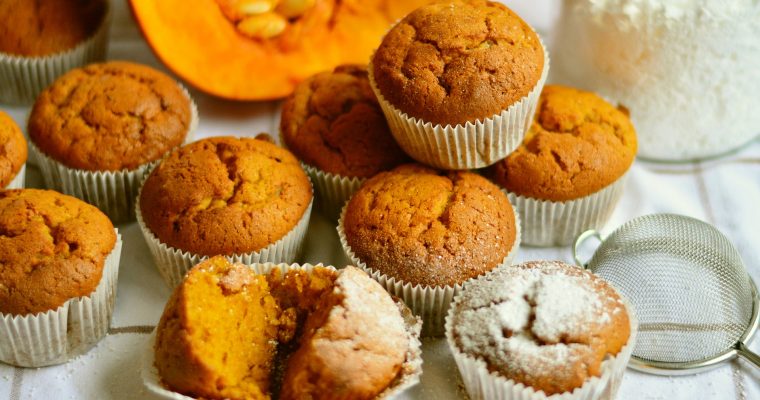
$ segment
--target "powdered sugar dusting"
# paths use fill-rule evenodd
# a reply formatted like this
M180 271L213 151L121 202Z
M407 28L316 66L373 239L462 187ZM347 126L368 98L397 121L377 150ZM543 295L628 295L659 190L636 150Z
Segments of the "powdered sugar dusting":
M565 380L582 382L584 377L597 373L599 364L600 334L624 308L618 296L600 279L588 272L559 262L534 262L500 269L476 280L467 286L455 305L454 336L461 351L484 359L491 370L501 371L505 376L527 383Z

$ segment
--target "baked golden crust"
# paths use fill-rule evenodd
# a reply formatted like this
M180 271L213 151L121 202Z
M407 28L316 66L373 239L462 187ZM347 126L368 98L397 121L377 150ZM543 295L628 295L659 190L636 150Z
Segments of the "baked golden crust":
M453 125L490 117L501 112L528 94L539 81L544 67L544 50L535 32L518 16L504 5L484 0L452 0L423 6L409 14L388 32L372 59L374 79L382 95L394 106L408 115L434 124Z
M524 196L543 200L564 201L580 198L594 193L611 184L625 174L633 162L637 149L637 141L635 131L626 111L616 108L595 94L559 85L547 85L542 92L533 123L522 144L517 150L491 168L491 175L496 182L511 192Z
M392 299L384 289L364 272L349 265L338 273L331 290L321 296L306 320L297 350L289 359L282 386L281 399L372 399L388 387L398 374L406 357L408 342L404 321Z
M15 123L6 113L0 110L0 187L6 187L17 175L27 159L27 143L20 128Z
M348 244L359 259L369 267L389 276L414 284L437 286L460 284L470 278L483 274L500 264L511 249L516 239L516 228L513 210L507 198L498 187L477 174L461 171L444 172L415 164L407 164L377 175L366 182L349 201L343 221L343 228Z
M116 236L113 225L103 213L93 206L74 198L52 191L32 189L0 190L0 312L16 315L32 314L56 309L70 299L91 294L100 282L106 257L112 252L116 242Z
M43 153L68 167L93 171L115 171L125 169L130 170L152 161L158 160L173 148L181 145L189 131L192 113L190 100L177 83L165 74L149 67L128 62L113 61L99 64L93 64L72 70L60 77L38 96L31 113L28 126L30 138Z
M300 83L284 103L281 122L281 133L283 141L294 154L305 163L327 172L343 176L368 178L381 171L390 169L410 160L392 137L387 123L369 83L365 66L355 65L337 66L333 71L319 73Z
M155 364L164 384L174 391L194 397L210 399L268 399L270 378L274 363L281 310L271 294L265 277L257 274L250 268L241 264L232 264L220 256L209 259L190 270L182 284L178 286L166 306L157 329L155 348Z
M190 253L207 256L240 254L254 252L276 242L293 229L303 216L312 199L312 190L308 178L298 162L290 152L265 141L248 138L217 137L201 140L184 146L171 153L148 177L141 191L140 208L145 225L162 242L170 246Z
M40 1L18 0L3 0L0 4L0 52L23 56L45 56L71 49L94 34L105 18L106 6L105 2L101 0L48 0Z
M616 356L628 342L631 333L630 318L625 305L615 290L603 280L588 271L561 262L535 261L500 269L471 283L454 306L453 317L453 337L458 349L468 356L484 361L490 371L549 395L570 392L581 386L591 377L600 376L602 363L607 355Z

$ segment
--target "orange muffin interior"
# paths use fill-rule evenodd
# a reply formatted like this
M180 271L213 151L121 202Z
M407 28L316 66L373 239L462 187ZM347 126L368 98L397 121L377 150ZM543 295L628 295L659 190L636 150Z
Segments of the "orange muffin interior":
M158 327L156 342L156 365L164 383L173 390L193 397L243 399L268 399L270 380L280 325L281 309L271 294L265 277L242 265L231 264L221 257L216 257L193 269L169 301Z

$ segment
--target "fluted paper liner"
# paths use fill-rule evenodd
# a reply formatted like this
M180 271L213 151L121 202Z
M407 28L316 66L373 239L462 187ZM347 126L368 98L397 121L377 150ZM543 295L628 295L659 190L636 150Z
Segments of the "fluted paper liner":
M18 189L23 188L25 184L25 180L26 164L23 164L13 179L4 189Z
M411 309L414 314L419 316L423 319L422 336L439 337L445 334L444 325L445 319L452 300L463 289L463 283L449 286L429 286L409 283L387 275L368 267L365 263L358 258L349 245L343 227L343 222L348 204L343 207L338 223L337 230L340 242L346 255L353 264L363 270L371 277L377 281L391 294L402 299ZM501 263L494 267L494 269L511 264L519 248L521 241L521 222L519 216L515 211L515 225L516 231L515 240L510 250Z
M110 1L104 1L106 8L101 24L93 35L72 48L52 55L33 57L14 55L0 52L0 103L21 104L29 104L33 103L38 94L52 83L55 79L72 69L105 59L107 50L109 29L111 18Z
M172 289L179 285L187 271L197 264L210 257L191 253L170 246L160 241L149 229L145 224L141 213L138 193L135 203L135 211L138 223L151 253L156 266L167 285ZM301 252L308 227L312 208L314 201L313 197L298 223L290 231L277 241L257 251L253 252L226 256L230 261L246 264L265 263L293 263Z
M606 187L590 195L574 200L559 202L540 200L522 196L503 190L523 222L523 244L531 246L563 246L571 244L577 235L589 229L600 229L610 217L624 190L626 175Z
M68 300L59 308L42 313L16 316L9 314L0 313L0 362L22 367L40 367L63 363L74 357L85 353L107 334L115 302L120 258L122 244L120 235L116 229L117 239L114 248L105 260L101 279L97 287L90 295Z
M548 74L550 58L545 46L539 37L544 53L544 65L540 79L527 95L499 113L484 119L457 125L436 125L408 115L394 106L382 95L374 79L374 69L371 62L368 68L370 84L387 119L391 132L400 146L406 153L419 162L441 169L457 170L481 168L491 165L505 158L521 144L526 132L530 128L539 98Z
M366 178L350 177L343 176L327 172L302 162L301 164L313 182L319 202L321 208L326 215L333 219L337 219L342 207L366 180Z
M160 160L145 163L132 170L108 171L93 171L71 168L45 155L30 139L29 144L32 158L36 161L46 187L78 198L97 207L102 211L115 223L134 221L135 217L134 210L135 199L143 178ZM184 143L192 142L192 136L198 124L198 112L195 104L186 89L181 88L190 101L191 109L191 119ZM171 153L171 148L165 155Z
M405 304L397 299L394 299L405 322L405 326L409 339L409 343L405 360L398 375L385 390L374 399L392 399L419 383L422 372L422 357L421 342L419 338L422 322ZM172 400L190 400L194 398L169 390L161 384L161 379L155 364L155 339L156 333L155 329L146 342L146 347L143 354L141 369L141 375L143 383L148 390L160 398ZM268 274L273 268L279 268L283 274L293 269L302 269L310 272L316 267L323 267L322 263L315 266L311 264L290 264L256 263L258 264L247 264L259 274ZM331 265L325 268L335 269Z
M625 370L635 345L638 327L638 322L634 309L629 302L623 299L630 319L630 334L627 344L614 356L607 355L601 366L600 376L590 378L580 387L575 389L571 392L561 393L548 396L542 391L537 391L533 388L504 377L497 372L490 372L487 365L483 360L467 355L460 351L454 339L453 330L453 320L454 306L461 297L457 295L446 319L446 336L449 347L460 372L465 387L470 399L475 400L485 399L494 400L585 400L614 399L622 381Z

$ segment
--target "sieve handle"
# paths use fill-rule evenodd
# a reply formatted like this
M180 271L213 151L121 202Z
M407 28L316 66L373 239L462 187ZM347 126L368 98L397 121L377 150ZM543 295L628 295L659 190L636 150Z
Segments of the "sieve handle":
M753 364L757 367L760 367L760 355L757 354L748 349L743 342L739 342L736 346L736 351L738 355Z
M602 243L602 238L600 232L596 230L592 229L584 232L579 235L576 239L574 245L572 249L573 257L577 265L585 269L587 268L589 259L583 262L578 255L578 251L581 245L587 240L592 237L597 238Z

